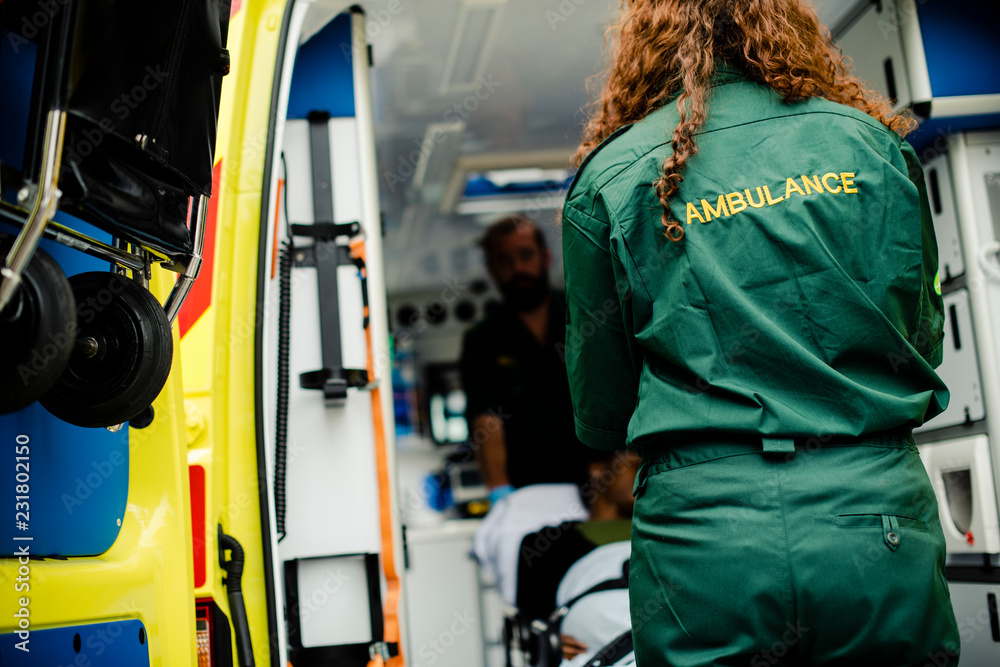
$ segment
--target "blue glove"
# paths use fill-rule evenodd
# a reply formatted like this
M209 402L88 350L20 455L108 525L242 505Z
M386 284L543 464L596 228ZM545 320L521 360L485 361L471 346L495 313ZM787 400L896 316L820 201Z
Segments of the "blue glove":
M512 493L515 489L509 484L504 484L490 489L488 497L491 505L494 506L503 498Z

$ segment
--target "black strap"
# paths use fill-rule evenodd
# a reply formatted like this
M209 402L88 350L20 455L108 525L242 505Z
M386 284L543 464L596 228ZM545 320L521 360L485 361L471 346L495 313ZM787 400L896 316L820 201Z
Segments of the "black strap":
M586 667L606 667L614 664L634 651L632 632L631 628L617 637L611 642L603 647L586 663Z
M297 250L296 255L304 258L299 265L312 265L317 271L322 361L322 369L299 374L301 388L322 390L326 400L341 401L347 397L347 388L365 386L369 381L366 369L347 369L343 367L341 325L337 271L342 264L351 263L363 267L337 239L354 236L362 232L359 222L338 224L334 222L330 136L328 126L329 114L321 110L309 113L310 148L312 172L314 223L310 225L292 224L290 228L294 236L309 236L315 239L313 246ZM367 284L362 282L363 297L367 306Z
M310 134L310 147L313 193L314 224L334 223L334 211L330 141L328 124L330 117L326 111L313 111L308 114Z
M533 660L530 664L542 666L557 665L561 663L563 659L560 632L561 623L572 607L579 601L593 594L606 591L628 589L629 560L625 560L622 566L622 576L614 579L605 580L598 583L572 598L551 614L547 620L536 620L531 623L531 633L535 639ZM595 657L600 656L610 649L613 645L607 645ZM610 662L596 663L602 665L611 664ZM631 646L630 632L628 644ZM614 641L619 642L621 636ZM627 654L630 650L620 655ZM593 663L588 662L588 666Z

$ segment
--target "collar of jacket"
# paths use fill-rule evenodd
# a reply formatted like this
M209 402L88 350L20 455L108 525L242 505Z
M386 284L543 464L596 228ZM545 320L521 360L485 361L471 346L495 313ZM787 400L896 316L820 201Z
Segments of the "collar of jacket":
M746 80L748 77L742 69L722 61L717 61L710 86L714 87ZM567 193L567 199L577 182L579 175L590 160L606 145L632 127L632 122L618 128L585 157L575 174ZM677 91L666 100L664 105L674 103L681 92Z

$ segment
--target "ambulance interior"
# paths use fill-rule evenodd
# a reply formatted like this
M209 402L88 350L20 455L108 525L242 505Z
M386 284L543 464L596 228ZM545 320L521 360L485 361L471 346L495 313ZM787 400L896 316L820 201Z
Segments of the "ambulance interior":
M572 176L568 160L576 147L590 96L586 81L603 67L605 30L618 4L594 0L410 0L364 2L364 33L371 51L354 48L353 58L369 58L372 128L381 220L365 220L367 240L380 235L384 265L384 303L371 297L372 317L386 317L390 340L396 515L404 542L395 546L403 573L402 640L410 665L485 666L520 664L504 641L504 616L508 611L496 587L471 556L475 534L489 505L470 448L458 367L463 332L499 304L478 244L486 227L506 214L526 214L543 228L554 257L550 277L555 288L562 286L560 232L555 220ZM949 545L949 573L956 612L972 631L965 640L963 663L986 664L1000 655L996 608L1000 580L983 572L1000 565L996 481L1000 386L995 370L1000 341L1000 84L984 62L970 64L956 48L945 65L933 64L935 18L915 1L814 0L821 19L837 34L860 75L903 106L933 98L932 112L913 139L924 161L941 254L941 278L948 320L945 360L940 372L953 392L947 412L922 428L917 440L935 486ZM287 535L277 544L287 586L298 586L299 601L320 583L322 564L300 562L297 579L288 579L288 562L333 553L370 553L379 551L377 529L369 514L336 517L326 537L309 528L317 507L376 504L373 482L363 476L337 475L336 489L308 497L294 489L324 486L310 468L353 470L351 459L320 461L289 453ZM293 224L320 213L311 209L309 142L315 141L315 119L309 112L322 91L301 92L293 77L285 122L270 167L275 171L274 201L288 208L277 217ZM370 640L366 614L336 612L328 606L299 618L299 646L342 645ZM338 150L364 154L362 120L332 119L327 129L332 147L335 220L362 219L371 212L336 196ZM339 9L303 2L294 21L301 54L335 23ZM289 443L309 438L309 432L351 433L347 416L309 417L291 394ZM996 11L987 2L952 12L949 24L937 26L953 48L959 35L973 34L978 16ZM337 563L357 572L358 600L367 600L373 571L363 558ZM344 288L354 269L341 265L341 312L361 307L357 288ZM363 366L362 343L343 334L345 369ZM940 91L937 67L968 68L953 90ZM315 287L297 290L293 312L303 313L316 301ZM316 359L303 359L293 340L292 371L306 370ZM924 32L919 54L913 48L912 29ZM296 327L318 327L293 315ZM934 90L913 84L930 77Z

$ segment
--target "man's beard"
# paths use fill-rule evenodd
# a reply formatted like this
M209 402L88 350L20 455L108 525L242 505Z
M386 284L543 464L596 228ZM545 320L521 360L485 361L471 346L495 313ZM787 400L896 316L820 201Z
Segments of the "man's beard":
M524 312L534 310L542 304L549 293L549 283L547 271L537 276L521 273L514 276L505 284L498 287L506 303L517 312Z

